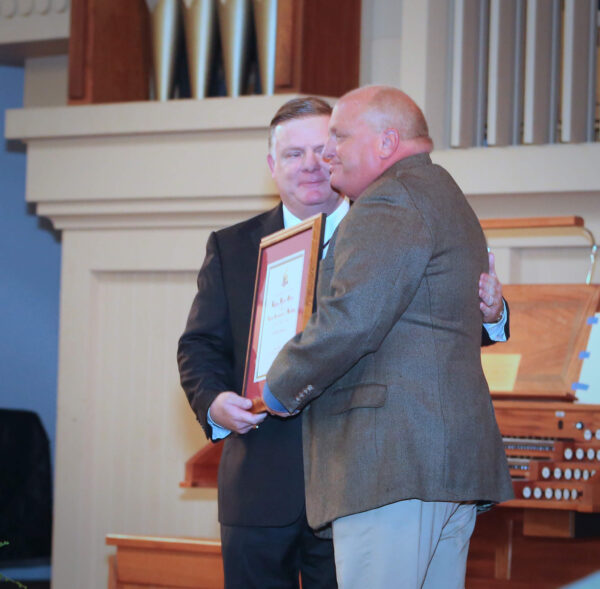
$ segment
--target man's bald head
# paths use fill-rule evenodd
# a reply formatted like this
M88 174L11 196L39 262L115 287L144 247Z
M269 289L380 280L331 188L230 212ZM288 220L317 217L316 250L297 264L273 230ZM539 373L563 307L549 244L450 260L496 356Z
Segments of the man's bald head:
M367 186L386 170L398 161L417 154L431 152L433 145L423 113L410 97L398 89L387 86L367 86L352 91L342 96L334 108L330 123L330 137L324 153L325 160L329 161L332 175L332 186L352 198L357 198Z
M396 88L388 86L373 86L363 87L352 91L343 96L340 101L351 101L360 106L361 116L367 122L375 132L381 132L388 128L393 128L398 130L401 141L418 140L433 147L429 134L428 126L422 111L412 99L404 92Z

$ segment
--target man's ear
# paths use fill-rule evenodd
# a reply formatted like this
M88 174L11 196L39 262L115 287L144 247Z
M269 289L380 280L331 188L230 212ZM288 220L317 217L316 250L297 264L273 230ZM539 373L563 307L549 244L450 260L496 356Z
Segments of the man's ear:
M271 154L269 153L267 156L267 162L272 176L274 169L275 161Z
M391 128L387 128L381 133L380 144L380 156L382 159L386 159L392 156L396 151L400 142L399 133L397 129Z

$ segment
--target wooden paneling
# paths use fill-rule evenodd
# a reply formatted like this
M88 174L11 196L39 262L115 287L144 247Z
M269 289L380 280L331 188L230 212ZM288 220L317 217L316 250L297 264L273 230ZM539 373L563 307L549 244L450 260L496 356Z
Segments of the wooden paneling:
M361 0L338 0L327 2L320 0L303 0L303 13L302 46L300 92L330 96L338 96L358 86L359 74Z
M296 32L301 14L298 2L295 3L290 0L279 0L278 4L277 23L276 60L275 85L278 91L283 92L293 88L296 75L294 65L297 60L296 55L300 49L299 44L298 35Z
M144 100L149 97L150 63L151 55L148 11L144 0L131 0L127 2L120 0L72 0L71 11L71 34L69 48L69 104L84 104Z
M69 87L68 91L70 100L84 100L86 93L86 54L87 40L88 2L80 0L73 0L71 8L71 33L69 43Z
M600 569L600 537L571 539L526 536L524 532L524 510L499 507L478 516L474 533L471 540L467 572L466 589L477 589L507 588L514 589L556 589L568 583L582 578Z
M527 536L542 537L551 537L570 538L574 537L574 512L570 511L550 510L536 510L530 509L523 512L523 534Z

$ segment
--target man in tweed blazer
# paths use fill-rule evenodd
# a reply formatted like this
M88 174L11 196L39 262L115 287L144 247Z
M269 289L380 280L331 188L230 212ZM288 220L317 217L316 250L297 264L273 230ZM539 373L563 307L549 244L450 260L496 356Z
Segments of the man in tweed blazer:
M513 497L504 451L480 360L481 322L478 301L478 277L488 266L485 240L478 221L459 188L446 171L430 162L431 142L422 112L406 94L389 87L365 87L343 96L333 110L324 157L330 161L332 185L356 202L339 227L320 269L316 311L304 331L284 346L268 373L264 396L268 406L284 415L304 410L303 430L308 522L318 530L332 521L338 583L341 588L464 587L466 559L478 502L499 502Z

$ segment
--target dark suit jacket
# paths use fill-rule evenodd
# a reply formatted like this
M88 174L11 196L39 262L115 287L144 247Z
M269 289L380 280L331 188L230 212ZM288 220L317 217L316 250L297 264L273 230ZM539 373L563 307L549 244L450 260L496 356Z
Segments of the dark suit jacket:
M304 408L304 448L308 522L316 529L335 519L405 499L432 501L501 501L512 498L512 487L503 446L480 360L481 317L477 286L480 273L487 270L486 244L478 220L449 174L423 154L398 161L362 194L341 224L320 267L316 311L303 332L286 344L273 363L266 379L272 392L290 412Z
M283 228L282 206L228 228L212 233L207 244L206 257L198 276L198 290L190 312L186 328L179 342L178 359L182 386L195 413L207 436L211 437L211 427L207 422L207 410L217 394L227 389L241 393L249 330L259 243L262 237ZM300 416L289 421L268 417L259 428L244 435L231 434L226 439L219 469L219 521L226 525L253 526L280 526L290 524L298 518L304 508L304 489Z

